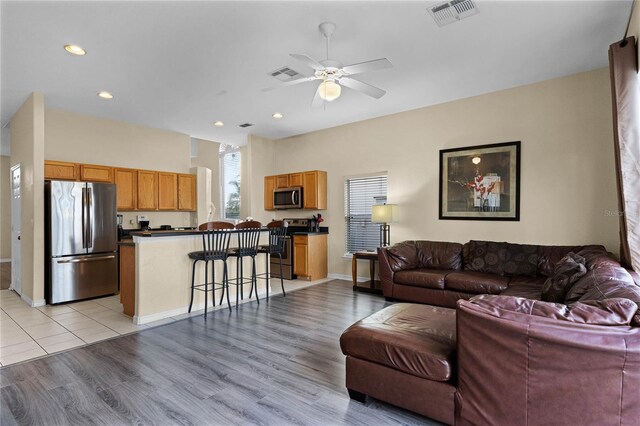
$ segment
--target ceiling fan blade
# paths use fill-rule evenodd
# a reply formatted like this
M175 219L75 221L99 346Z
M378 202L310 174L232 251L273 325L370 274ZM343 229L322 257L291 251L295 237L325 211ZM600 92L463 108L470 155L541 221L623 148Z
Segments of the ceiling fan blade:
M342 68L343 71L347 74L352 75L364 72L373 71L389 68L393 67L392 63L386 58L383 58L375 60L349 65Z
M311 105L314 108L322 106L324 101L320 96L318 89L319 88L316 88L313 99Z
M378 99L385 95L386 91L376 87L352 78L348 77L344 77L339 79L339 83L344 86L349 88L363 93L374 98Z
M325 67L317 61L313 59L306 55L300 54L290 54L290 56L305 64L311 68L317 71L321 71L325 69Z
M296 79L291 81L285 82L281 84L262 89L263 92L267 92L272 90L294 85L302 83L311 81L316 80L316 76L310 76L312 77L307 77Z

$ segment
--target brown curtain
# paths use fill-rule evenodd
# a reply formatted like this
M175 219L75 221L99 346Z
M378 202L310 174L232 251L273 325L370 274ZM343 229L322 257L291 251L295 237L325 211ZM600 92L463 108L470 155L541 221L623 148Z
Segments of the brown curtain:
M622 264L640 273L640 87L637 52L635 37L631 36L622 41L611 45L609 49L609 60L611 76L613 107L615 153L620 219L620 235L621 243L620 254Z

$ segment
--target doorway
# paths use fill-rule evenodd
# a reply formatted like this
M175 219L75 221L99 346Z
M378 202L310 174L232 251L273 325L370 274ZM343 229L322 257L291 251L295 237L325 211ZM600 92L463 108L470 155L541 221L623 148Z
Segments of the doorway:
M21 165L18 164L10 168L11 208L11 281L10 289L21 295L22 291L21 280Z

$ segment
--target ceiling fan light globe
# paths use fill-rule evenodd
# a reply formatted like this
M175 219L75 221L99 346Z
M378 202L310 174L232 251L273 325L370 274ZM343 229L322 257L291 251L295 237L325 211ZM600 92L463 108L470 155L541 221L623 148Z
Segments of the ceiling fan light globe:
M341 94L341 86L337 83L332 80L325 80L319 85L318 90L318 95L323 99L327 101L332 101L338 98Z

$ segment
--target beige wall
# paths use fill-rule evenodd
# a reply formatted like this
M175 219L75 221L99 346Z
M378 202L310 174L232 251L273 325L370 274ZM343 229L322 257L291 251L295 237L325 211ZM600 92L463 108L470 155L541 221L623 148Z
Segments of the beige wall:
M272 172L254 173L254 191L265 174L315 169L326 170L328 174L328 209L323 215L331 231L329 251L329 272L350 275L350 261L344 259L344 215L343 184L345 176L388 171L388 202L400 204L400 220L391 227L392 243L408 239L424 239L465 242L471 239L484 239L539 244L601 243L614 252L618 247L618 219L605 213L617 209L613 153L610 88L607 68L374 119L280 140L275 142L276 166ZM519 222L448 221L438 219L439 149L522 140L521 185L521 218ZM304 211L295 215L307 217L314 213Z
M0 156L0 260L10 260L11 256L11 208L10 185L10 157L6 156Z
M48 108L46 112L45 127L46 138L45 159L104 165L185 173L189 173L191 165L190 156L190 137L184 134L79 114L61 110ZM124 228L137 228L136 217L139 214L147 215L153 228L161 225L186 226L191 224L191 214L183 212L121 212L124 216Z
M45 120L44 97L39 93L33 93L25 102L12 118L10 123L11 133L11 166L21 163L21 271L22 293L23 298L27 298L35 304L44 304L44 246L42 242L44 238L44 156Z
M249 135L245 152L248 158L248 164L250 164L248 176L248 184L243 188L244 194L243 201L248 202L248 211L253 218L265 224L274 219L277 215L273 212L264 211L264 176L275 174L275 141L270 139L254 135Z
M197 144L197 156L191 158L191 167L205 167L211 170L211 199L216 209L214 216L214 219L219 219L222 211L222 208L220 204L220 164L219 155L220 143L204 140L194 139Z

